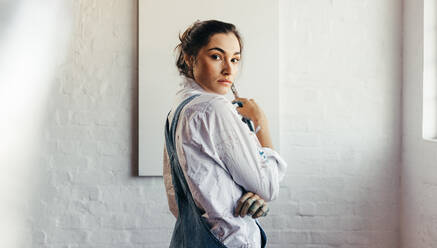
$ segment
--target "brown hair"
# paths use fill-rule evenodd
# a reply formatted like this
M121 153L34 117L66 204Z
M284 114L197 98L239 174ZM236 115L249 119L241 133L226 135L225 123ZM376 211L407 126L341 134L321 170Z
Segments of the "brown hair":
M179 33L179 38L180 42L175 49L179 53L176 63L178 69L180 74L186 77L194 79L192 70L184 60L184 55L192 56L194 59L198 53L201 48L209 43L211 36L218 33L227 33L231 32L235 35L239 42L240 48L240 53L242 54L243 45L241 37L235 26L231 23L227 23L216 20L210 20L202 21L196 20L181 36Z

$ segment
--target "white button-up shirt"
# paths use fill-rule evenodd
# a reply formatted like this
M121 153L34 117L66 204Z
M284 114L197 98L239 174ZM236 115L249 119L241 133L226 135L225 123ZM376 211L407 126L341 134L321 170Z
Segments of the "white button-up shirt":
M234 217L233 213L238 201L246 190L257 194L266 201L270 201L278 197L279 187L279 182L283 179L287 165L277 152L269 148L261 146L256 136L241 119L242 117L237 111L235 106L223 95L207 92L191 79L184 79L183 88L177 92L175 101L169 117L169 125L173 118L174 111L183 100L194 94L201 94L185 106L180 115L175 137L175 141L178 158L196 205L204 212L202 216L209 223L211 232L227 247L251 247L255 248L261 247L261 238L259 229L254 219L248 215L244 217ZM177 217L178 212L172 183L170 166L167 152L164 146L164 159L163 172L169 207L172 213Z

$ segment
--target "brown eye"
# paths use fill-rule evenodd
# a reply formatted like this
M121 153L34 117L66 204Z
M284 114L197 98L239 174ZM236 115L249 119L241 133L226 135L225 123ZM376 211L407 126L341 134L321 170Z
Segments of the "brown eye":
M211 56L214 60L220 59L220 56L216 54L215 54Z
M234 63L237 63L241 60L237 58L233 58L231 61Z

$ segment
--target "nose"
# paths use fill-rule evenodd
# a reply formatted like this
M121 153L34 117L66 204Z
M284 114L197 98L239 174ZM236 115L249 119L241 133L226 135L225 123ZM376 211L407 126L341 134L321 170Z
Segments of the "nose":
M222 73L225 75L232 75L234 72L233 64L229 60L225 60L223 63Z

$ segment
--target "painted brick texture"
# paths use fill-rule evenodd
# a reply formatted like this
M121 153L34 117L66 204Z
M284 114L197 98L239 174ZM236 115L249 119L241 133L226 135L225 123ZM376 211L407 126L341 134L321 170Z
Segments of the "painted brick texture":
M401 5L396 1L284 1L280 1L280 34L281 152L290 165L279 201L272 204L271 228L266 232L273 234L270 247L375 247L394 248L399 247L399 194L401 73ZM286 213L286 208L294 211Z
M269 237L269 248L284 247L309 248L399 248L399 173L400 159L401 5L395 0L378 1L318 0L281 0L280 5L280 69L281 153L289 164L287 175L282 184L279 199L271 204L270 216L260 220ZM39 162L41 182L30 223L29 242L36 248L141 248L168 247L174 220L168 209L162 177L136 177L137 137L137 3L125 1L73 1L73 7L75 20L69 54L63 63L58 66L55 86L50 94L47 123L44 133L44 151Z

